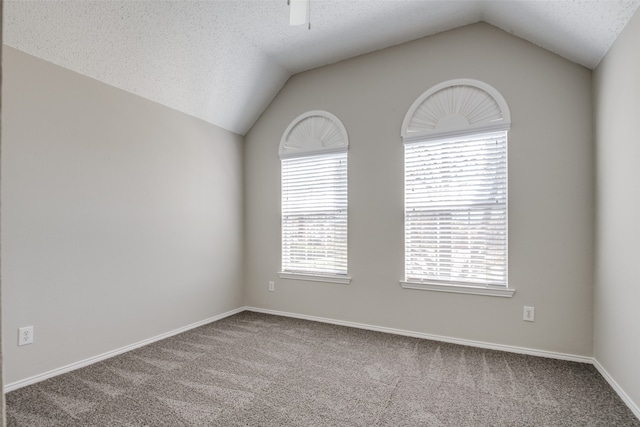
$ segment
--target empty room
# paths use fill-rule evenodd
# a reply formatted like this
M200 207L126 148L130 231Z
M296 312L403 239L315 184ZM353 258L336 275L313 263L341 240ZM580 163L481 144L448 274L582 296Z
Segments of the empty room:
M0 225L2 426L640 426L640 167L640 0L539 1L285 0L137 1L122 0L2 1Z

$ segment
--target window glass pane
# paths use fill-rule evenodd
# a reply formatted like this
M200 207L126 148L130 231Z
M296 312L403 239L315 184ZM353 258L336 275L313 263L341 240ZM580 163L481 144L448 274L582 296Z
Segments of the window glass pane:
M282 159L282 272L342 275L347 275L347 153L343 152L286 159Z
M407 281L426 281L482 285L507 286L507 144L506 131L461 137L432 140L405 144L405 273Z

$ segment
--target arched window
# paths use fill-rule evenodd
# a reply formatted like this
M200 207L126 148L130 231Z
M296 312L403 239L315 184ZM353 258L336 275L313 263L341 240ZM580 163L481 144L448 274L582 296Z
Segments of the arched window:
M408 288L502 296L512 296L514 291L508 287L507 260L507 132L510 127L510 112L504 99L497 90L485 83L469 79L458 79L444 82L431 88L420 96L409 109L404 119L401 132L405 150L405 278L401 286Z
M350 283L347 274L347 162L348 140L346 129L338 118L326 111L310 111L296 118L286 129L280 142L279 155L281 160L282 210L282 269L279 277L296 279Z

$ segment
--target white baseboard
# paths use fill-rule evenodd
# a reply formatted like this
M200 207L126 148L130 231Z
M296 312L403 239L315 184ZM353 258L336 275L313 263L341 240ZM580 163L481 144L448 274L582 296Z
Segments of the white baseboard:
M521 347L497 344L479 341L455 338L399 329L385 327L326 318L259 308L247 306L245 310L263 313L302 319L368 330L406 336L475 347L508 352L536 356L591 364L594 360L590 357Z
M241 307L203 320L147 339L95 356L34 376L4 385L4 393L8 392L72 371L101 361L152 343L204 325L224 318L245 311L245 307Z
M633 401L613 378L600 363L597 359L593 358L593 365L605 379L614 390L620 397L623 401L630 409L639 420L640 418L640 407Z

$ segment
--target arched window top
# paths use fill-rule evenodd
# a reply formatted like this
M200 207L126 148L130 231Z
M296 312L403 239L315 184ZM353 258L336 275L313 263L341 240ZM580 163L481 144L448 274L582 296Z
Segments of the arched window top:
M443 82L431 88L418 97L409 109L403 121L401 133L404 142L408 142L418 139L422 140L463 134L505 130L509 129L511 121L508 105L502 96L495 88L481 81L470 79L456 79Z
M282 137L279 148L279 155L281 159L316 154L347 151L348 147L348 138L346 130L341 121L334 115L325 111L315 110L302 114L292 121L285 131Z

